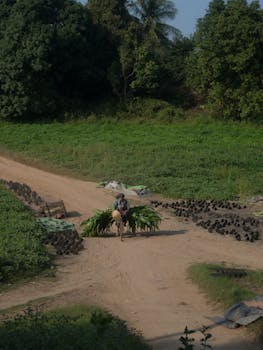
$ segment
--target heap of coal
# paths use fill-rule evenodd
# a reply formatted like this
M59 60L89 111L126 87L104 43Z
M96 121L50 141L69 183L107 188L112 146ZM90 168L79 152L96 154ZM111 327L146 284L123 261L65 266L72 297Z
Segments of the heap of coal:
M81 238L76 230L66 230L68 231L58 232L49 232L43 241L44 244L51 244L56 250L56 254L61 255L77 254L83 247L83 238Z
M150 202L155 208L160 207L173 210L173 212L176 216L191 219L196 225L204 228L210 233L217 233L221 235L230 235L239 241L243 240L251 242L260 239L260 233L262 224L259 219L251 216L245 216L243 212L248 208L245 205L243 206L236 202L211 200L212 201L204 200L198 200L190 199L188 200L181 200L169 203L155 200ZM243 214L237 214L237 212L241 212Z
M1 181L5 186L11 190L24 201L28 204L30 205L34 205L39 206L43 204L44 204L44 200L34 191L30 188L30 186L16 182L11 181L1 180Z
M247 275L247 271L243 269L232 268L218 267L211 267L210 269L212 273L213 276L218 277L224 277L235 278L239 278L246 277Z
M48 232L43 241L44 244L49 244L53 245L56 250L56 254L62 255L66 254L67 255L72 253L77 254L83 247L83 239L81 238L76 230L67 230L63 231L53 232ZM41 215L42 210L41 208L45 202L37 192L33 191L28 185L17 182L2 180L0 180L6 187L12 191L23 201L28 204L30 208L34 211L37 216Z

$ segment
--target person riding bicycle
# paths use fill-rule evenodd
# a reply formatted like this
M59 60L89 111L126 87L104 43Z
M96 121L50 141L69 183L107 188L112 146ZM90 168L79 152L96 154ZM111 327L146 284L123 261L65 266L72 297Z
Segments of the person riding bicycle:
M130 208L129 203L125 197L126 196L122 193L118 193L120 194L116 195L114 203L114 210L118 210L120 212L124 226L125 226L128 220L129 214L129 210Z

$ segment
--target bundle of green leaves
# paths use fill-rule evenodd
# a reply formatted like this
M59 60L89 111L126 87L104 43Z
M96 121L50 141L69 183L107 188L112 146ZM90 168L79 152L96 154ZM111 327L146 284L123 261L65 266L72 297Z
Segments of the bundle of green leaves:
M143 231L153 231L157 229L161 221L160 217L152 208L145 206L135 206L130 209L128 220L129 226L134 234L137 230ZM104 234L109 231L111 227L115 221L112 216L112 210L110 208L104 211L97 211L94 216L82 222L81 226L84 228L82 234L84 236L90 236L95 237Z
M131 207L129 218L129 225L133 232L135 232L138 230L154 231L159 228L158 227L161 221L161 219L157 212L152 209L152 208L145 206L136 206L132 208Z
M95 237L101 235L105 233L109 230L111 226L114 222L114 220L112 216L112 210L110 209L106 209L108 210L102 211L100 210L96 211L95 215L81 223L81 226L85 228L84 229L82 233L83 236L88 236Z

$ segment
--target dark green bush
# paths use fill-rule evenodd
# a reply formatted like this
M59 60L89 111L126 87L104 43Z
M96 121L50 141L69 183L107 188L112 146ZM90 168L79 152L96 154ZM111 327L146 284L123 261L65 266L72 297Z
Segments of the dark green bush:
M49 349L56 350L75 350L73 349L84 350L92 349L101 350L107 349L118 350L145 350L150 348L142 342L141 336L127 328L124 322L106 313L101 310L84 307L76 307L69 309L65 309L61 311L44 314L29 309L22 315L18 316L11 320L0 324L0 350L45 350Z
M182 117L183 113L182 109L177 108L169 102L163 100L151 98L146 98L134 97L136 98L131 98L119 105L116 115L122 119L136 118L146 120L158 119L164 121L168 121L175 120Z

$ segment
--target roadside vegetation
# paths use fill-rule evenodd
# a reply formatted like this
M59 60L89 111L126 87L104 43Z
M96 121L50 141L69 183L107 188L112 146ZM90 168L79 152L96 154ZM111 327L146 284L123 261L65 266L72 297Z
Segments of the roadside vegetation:
M261 193L263 185L262 168L263 140L263 128L250 124L229 122L227 123L201 120L185 121L167 125L156 123L141 123L109 120L91 121L80 120L65 123L55 122L34 124L1 122L0 126L1 130L0 145L1 150L20 157L24 161L29 161L57 171L65 171L72 175L87 179L98 181L115 179L132 185L137 184L147 185L153 191L170 197L179 198L232 199L239 195L242 199L248 196Z
M64 114L68 109L76 110L78 103L88 106L96 97L97 101L114 99L116 104L129 101L133 98L156 98L170 102L177 108L187 109L202 104L206 105L215 117L228 119L262 122L262 66L263 22L262 9L258 1L236 0L211 0L203 17L197 23L195 32L190 38L185 36L175 27L169 24L173 19L176 26L176 3L170 0L88 0L86 3L74 0L54 0L50 2L39 0L6 1L0 1L0 118L19 121L26 120L36 120Z
M50 264L50 258L46 249L41 243L42 232L34 217L28 209L7 190L0 185L0 262L0 287L3 282L9 282L14 280L19 277L32 276L40 272L42 269L47 268Z
M186 37L176 28L167 23L176 18L177 10L173 1L167 0L98 0L90 0L85 3L73 0L55 0L51 2L22 0L18 1L1 1L0 6L0 108L1 131L0 149L57 169L62 169L86 179L116 179L129 183L144 183L154 191L173 197L229 199L260 193L262 188L262 111L263 107L262 84L262 52L263 11L258 1L234 0L210 0L205 16L197 22L196 31L191 38ZM202 110L203 114L201 123L194 111ZM184 116L191 114L194 121L183 122ZM77 121L86 118L93 122ZM176 122L169 125L163 123Z
M224 277L214 275L214 268L224 268L227 266L223 266L208 264L198 264L190 267L188 272L191 280L199 286L208 296L210 300L219 304L225 309L238 302L252 298L258 295L263 295L263 271L257 270L246 270L248 275L241 278L236 278L232 276ZM261 319L247 326L248 332L252 332L257 336L263 344L263 320Z
M125 323L100 309L94 307L80 306L75 306L44 313L35 311L28 309L23 313L12 319L0 323L0 328L1 350L16 350L47 349L58 350L62 349L67 350L77 349L82 350L91 349L104 350L102 349L129 350L146 350L151 348L144 343L140 335L133 330L129 330Z

